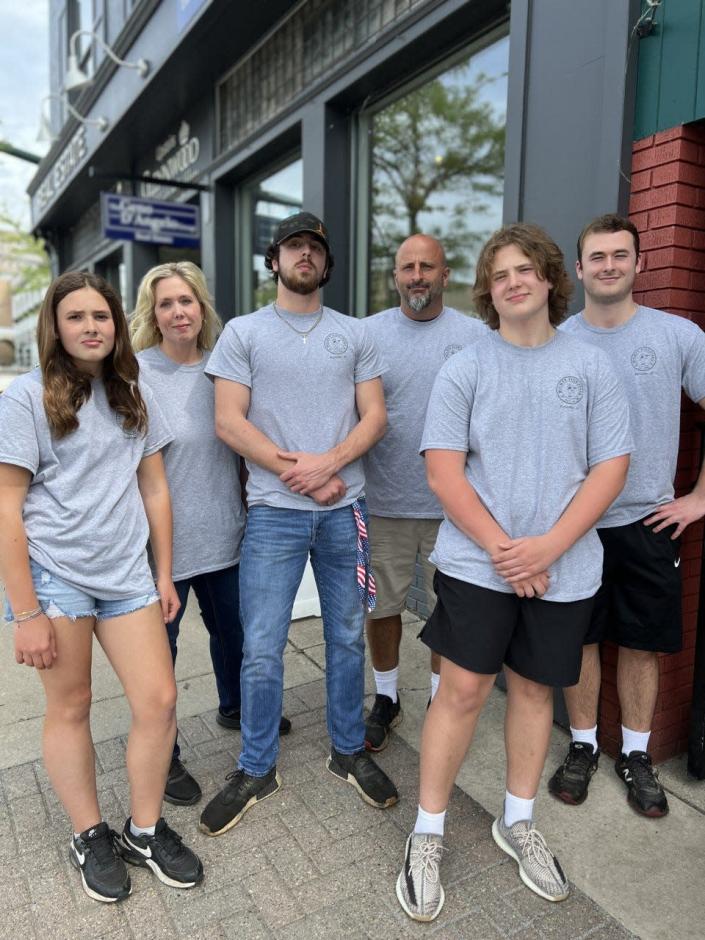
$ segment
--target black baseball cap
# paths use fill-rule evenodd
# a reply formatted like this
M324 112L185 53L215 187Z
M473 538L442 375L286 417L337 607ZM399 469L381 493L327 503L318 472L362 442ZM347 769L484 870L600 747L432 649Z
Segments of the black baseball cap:
M330 252L329 239L327 229L319 218L308 212L300 212L286 218L280 222L274 233L273 242L277 246L290 237L305 232L316 235Z

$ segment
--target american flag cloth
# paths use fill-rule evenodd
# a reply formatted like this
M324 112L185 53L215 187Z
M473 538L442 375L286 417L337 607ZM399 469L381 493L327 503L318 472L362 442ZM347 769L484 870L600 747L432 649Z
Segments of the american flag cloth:
M363 604L369 612L375 609L376 603L376 584L370 561L370 554L367 528L361 506L357 499L352 504L352 509L357 530L357 582L359 595Z

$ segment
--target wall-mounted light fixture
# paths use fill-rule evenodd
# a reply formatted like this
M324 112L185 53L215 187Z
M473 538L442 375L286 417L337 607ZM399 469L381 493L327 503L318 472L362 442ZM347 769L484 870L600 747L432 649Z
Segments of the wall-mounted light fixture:
M40 109L39 128L37 136L37 141L51 141L57 138L52 132L50 122L46 115L44 107L45 103L53 99L62 103L73 117L86 126L95 126L102 132L106 131L110 125L108 119L102 116L95 119L89 119L84 117L78 113L68 100L66 95L50 94L43 98L40 104Z
M92 41L97 41L107 56L118 66L137 70L139 75L144 79L150 72L150 63L145 59L140 59L136 62L131 62L120 59L102 37L92 30L79 29L71 35L69 42L69 53L66 73L64 77L64 87L67 92L75 90L93 81L78 64L77 43L80 36L90 36Z

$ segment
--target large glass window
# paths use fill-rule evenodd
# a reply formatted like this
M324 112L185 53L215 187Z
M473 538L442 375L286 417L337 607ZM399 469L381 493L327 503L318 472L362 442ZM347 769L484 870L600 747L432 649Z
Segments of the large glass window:
M281 220L301 209L303 184L302 159L296 158L288 161L284 166L247 182L239 192L239 225L240 237L238 250L240 254L238 268L240 313L247 313L269 303L276 295L276 287L264 263L266 250L272 240L274 231Z
M446 303L464 311L471 311L470 288L474 280L476 257L485 238L502 222L502 204L508 57L508 37L502 36L463 56L452 65L369 115L361 115L361 182L368 187L367 216L358 221L365 231L359 254L357 296L366 297L370 314L398 303L391 272L395 250L406 237L418 232L430 233L443 243L452 272Z

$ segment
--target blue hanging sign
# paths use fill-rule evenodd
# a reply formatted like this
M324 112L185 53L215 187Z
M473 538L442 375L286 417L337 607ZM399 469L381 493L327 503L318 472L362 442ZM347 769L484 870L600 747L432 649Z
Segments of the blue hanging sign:
M113 193L101 193L101 213L103 236L109 239L124 240L186 248L198 248L200 244L200 213L198 207L188 204L160 201Z

